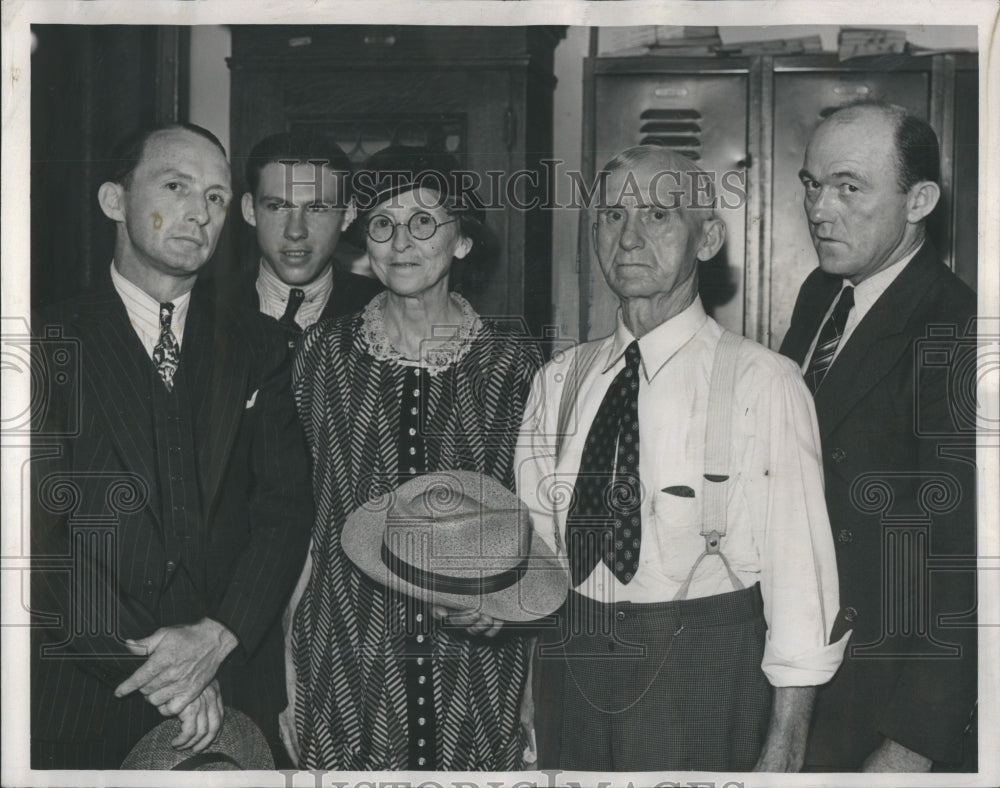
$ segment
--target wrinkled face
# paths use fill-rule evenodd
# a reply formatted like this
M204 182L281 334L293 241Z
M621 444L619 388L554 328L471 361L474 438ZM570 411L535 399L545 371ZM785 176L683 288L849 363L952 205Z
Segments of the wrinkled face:
M342 203L342 174L331 171L328 167L307 162L288 164L270 162L262 168L256 194L243 195L242 208L245 220L256 229L257 240L265 265L286 284L296 286L308 284L324 273L331 263L342 231L350 223L345 218L347 209Z
M221 151L208 140L185 129L169 129L155 134L146 142L141 160L134 170L130 187L114 186L118 196L120 212L111 218L124 222L124 242L120 264L126 267L136 265L152 269L159 273L178 276L192 276L207 262L216 247L232 197L229 165Z
M599 209L593 229L594 242L600 264L610 288L621 298L648 297L690 290L692 298L697 286L696 271L698 260L706 255L704 225L697 212L683 206L686 200L670 193L670 189L676 189L677 179L664 179L662 174L667 167L653 158L610 173L607 179L607 206Z
M376 242L366 235L368 255L377 278L392 292L398 295L415 296L440 287L446 289L453 259L466 257L472 246L472 241L461 234L459 222L442 207L432 207L440 200L437 192L421 187L393 197L379 204L367 217L367 222L394 223L395 230L390 241ZM420 240L412 236L407 224L415 214L427 213L439 225L433 235L425 240Z
M831 118L818 128L808 146L800 178L805 187L804 204L811 236L823 271L849 278L855 284L900 259L907 226L907 193L900 190L897 180L894 128L890 120L875 112L867 112L845 123Z

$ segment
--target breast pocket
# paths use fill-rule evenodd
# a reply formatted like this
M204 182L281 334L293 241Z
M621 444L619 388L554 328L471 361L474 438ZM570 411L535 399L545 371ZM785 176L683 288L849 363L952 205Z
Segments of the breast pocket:
M703 549L704 541L700 534L702 513L702 490L696 479L674 479L653 491L651 512L656 531L650 541L654 541L660 565L667 576L679 582L684 580Z

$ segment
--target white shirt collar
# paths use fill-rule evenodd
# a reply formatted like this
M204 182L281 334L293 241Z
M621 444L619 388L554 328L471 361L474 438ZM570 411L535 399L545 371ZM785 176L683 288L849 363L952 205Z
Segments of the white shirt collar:
M652 380L658 372L670 359L679 350L692 339L705 324L707 317L700 299L696 297L689 306L639 339L639 346L642 359L642 366L647 382ZM627 348L635 338L624 323L620 307L617 314L617 323L611 347L602 372L607 372L618 362Z
M922 245L900 260L867 278L854 287L854 302L859 311L866 312L888 288L922 247ZM844 286L851 286L850 280L844 279Z
M333 288L333 264L317 279L305 285L289 285L282 281L261 258L259 263L256 287L260 302L260 311L277 319L281 318L284 313L292 287L297 287L303 291L305 295L295 320L304 328L317 320L325 307Z
M112 283L124 304L131 323L137 334L150 354L158 339L160 332L159 320L160 302L143 290L120 273L113 261L110 268ZM187 292L172 299L174 307L171 319L171 329L180 348L182 344L184 329L191 293L189 289Z

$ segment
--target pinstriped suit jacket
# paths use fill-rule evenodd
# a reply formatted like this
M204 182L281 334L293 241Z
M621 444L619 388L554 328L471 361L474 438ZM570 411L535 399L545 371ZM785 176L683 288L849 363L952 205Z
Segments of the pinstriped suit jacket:
M50 742L120 737L125 747L162 718L139 696L116 700L112 690L142 662L127 655L122 639L147 636L160 626L191 622L205 616L221 621L239 637L240 645L218 674L226 701L250 713L267 734L276 734L276 713L285 705L280 615L303 564L313 513L306 449L290 392L286 341L276 325L259 314L216 301L210 289L199 283L192 294L180 362L189 387L202 518L199 526L179 536L164 527L149 404L149 361L112 286L108 284L40 315L37 326L57 326L81 361L75 380L35 391L32 519L32 608L39 620L32 646L32 736ZM182 582L176 566L185 568Z

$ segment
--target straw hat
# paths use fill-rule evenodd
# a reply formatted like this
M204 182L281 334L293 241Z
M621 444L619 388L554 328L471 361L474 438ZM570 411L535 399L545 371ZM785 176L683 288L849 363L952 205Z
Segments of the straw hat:
M201 753L194 753L189 750L175 750L169 743L180 734L181 722L175 717L169 719L155 727L136 744L126 757L121 766L122 770L194 770L205 771L228 770L273 770L275 766L267 741L255 723L241 711L227 706L224 711L223 725L216 741Z
M475 472L453 471L424 474L363 505L348 517L341 538L346 555L370 578L398 592L452 608L478 610L494 618L513 622L534 620L554 612L563 602L569 590L566 570L534 530L527 510L519 498L492 478Z

